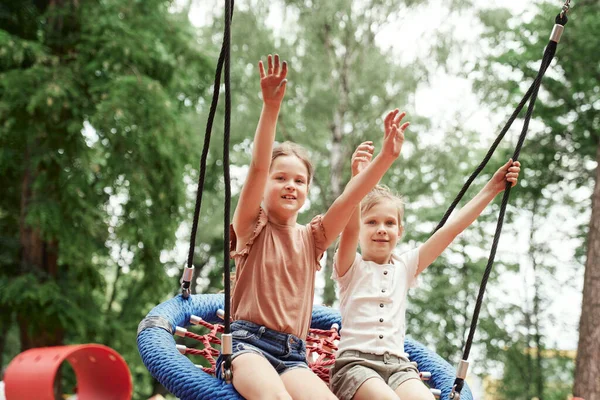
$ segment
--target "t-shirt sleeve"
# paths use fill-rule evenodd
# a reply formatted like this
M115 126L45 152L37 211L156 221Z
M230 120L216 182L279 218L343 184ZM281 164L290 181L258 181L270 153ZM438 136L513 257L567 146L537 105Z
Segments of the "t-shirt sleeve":
M324 253L327 249L326 245L327 241L324 228L322 222L322 215L318 215L313 218L309 224L310 231L313 237L315 249L314 259L315 259L317 266L317 270L321 269L320 261Z
M341 287L347 285L347 282L351 280L356 270L358 265L362 259L360 254L357 252L355 258L352 264L348 270L344 275L340 277L337 272L337 267L336 269L335 261L338 257L334 257L334 263L331 278L339 283Z
M260 233L266 225L268 221L267 215L261 207L259 211L253 232L252 236L248 240L243 248L239 251L236 250L237 246L237 236L233 227L233 224L230 225L230 257L233 259L240 257L247 256L256 238Z
M418 282L416 274L418 269L419 259L419 247L414 249L400 255L401 260L403 261L406 266L406 279L409 287L413 288L418 286Z

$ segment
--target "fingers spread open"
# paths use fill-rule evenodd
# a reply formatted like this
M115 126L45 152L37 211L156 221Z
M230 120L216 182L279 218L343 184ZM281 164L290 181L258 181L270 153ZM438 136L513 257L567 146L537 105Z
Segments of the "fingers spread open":
M268 69L267 73L270 75L273 74L273 59L272 55L269 54L268 57Z
M400 128L400 131L403 132L410 126L410 122L408 122L404 123Z
M361 157L370 158L372 155L372 153L367 151L358 151L355 153L355 157Z
M374 147L370 145L364 144L362 145L360 145L357 149L357 151L363 151L371 153L373 153L374 149Z
M397 125L399 125L402 119L403 119L406 114L406 112L402 112L402 113L397 114L395 118L394 119L394 123ZM397 111L399 111L398 109Z
M398 109L396 109L391 111L386 115L386 116L384 120L384 125L386 129L390 129L391 127L392 122L394 118L394 117L398 111Z
M279 55L277 54L275 54L274 59L274 68L273 73L276 75L278 75L280 71L280 62Z

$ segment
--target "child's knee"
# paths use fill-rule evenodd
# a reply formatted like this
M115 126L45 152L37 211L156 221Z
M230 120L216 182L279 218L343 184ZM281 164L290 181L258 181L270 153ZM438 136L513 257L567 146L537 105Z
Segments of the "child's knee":
M422 390L414 391L408 395L400 396L402 400L406 399L407 400L435 400L435 397L427 387L424 387Z
M279 391L281 392L274 393L272 399L275 400L292 400L292 398L288 392L286 391Z
M259 399L278 400L291 400L293 399L291 395L285 390L275 389L276 390L271 390L268 388L263 388L260 395Z
M328 392L323 394L323 395L319 397L322 398L326 400L338 400L338 399L332 392L328 391Z
M436 400L432 393L430 389L421 381L417 379L410 379L405 382L398 387L395 391L401 400Z

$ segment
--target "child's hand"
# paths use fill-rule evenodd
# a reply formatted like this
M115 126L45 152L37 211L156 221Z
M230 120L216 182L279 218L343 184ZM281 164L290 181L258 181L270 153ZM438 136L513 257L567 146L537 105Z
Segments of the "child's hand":
M400 123L406 114L405 112L400 113L398 109L396 109L388 113L384 121L385 132L382 150L381 149L381 154L387 156L395 158L399 157L404 140L404 132L410 124L408 121L400 126Z
M352 156L351 162L352 176L355 176L367 167L371 161L374 151L374 147L371 141L367 141L360 144L355 151Z
M259 70L261 81L260 80L263 100L266 105L271 105L279 107L284 96L287 82L286 76L287 74L287 64L284 60L281 66L278 54L274 55L274 63L272 55L268 55L268 67L266 75L262 59L259 63Z
M513 188L517 183L521 165L519 161L513 162L512 158L496 172L489 182L490 187L496 194L502 192L505 188L507 182L511 182Z

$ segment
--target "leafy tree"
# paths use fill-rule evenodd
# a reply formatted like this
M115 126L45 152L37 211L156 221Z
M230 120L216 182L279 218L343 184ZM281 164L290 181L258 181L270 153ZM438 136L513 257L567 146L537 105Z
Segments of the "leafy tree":
M198 102L209 82L209 64L185 15L171 11L171 1L120 2L115 0L82 2L66 1L45 1L1 2L0 12L0 185L5 189L0 201L1 250L0 257L0 308L2 312L2 345L7 344L7 327L17 324L21 351L33 347L90 341L103 342L122 353L131 368L138 394L147 390L148 374L140 362L134 345L137 322L170 291L171 281L165 278L165 265L161 260L161 252L174 246L176 230L187 210L184 176L197 161L199 143L193 124Z
M422 243L429 235L465 179L482 157L481 148L469 144L478 142L476 132L464 132L459 123L448 127L442 143L432 144L419 140L431 127L428 121L410 112L416 87L423 79L420 62L409 66L398 65L373 41L378 29L390 15L394 16L398 10L375 0L366 16L363 9L345 2L322 3L295 1L285 1L283 32L272 32L263 21L272 16L271 9L258 2L244 2L237 2L232 31L232 71L233 101L236 108L232 122L235 169L243 174L238 168L248 163L251 140L260 109L260 102L256 63L261 56L276 51L290 63L288 90L278 125L278 140L292 140L306 146L311 152L317 168L310 199L310 208L300 216L304 221L327 208L343 188L343 183L349 179L349 158L356 145L364 140L379 141L381 129L380 117L387 108L407 106L412 124L408 133L406 149L401 160L384 178L384 182L407 197L407 235L405 239L409 244ZM482 219L483 223L469 230L457 245L442 256L424 276L424 284L416 293L410 310L408 333L431 345L444 357L455 360L462 346L472 311L469 306L478 289L487 254L480 250L471 256L472 249L480 243L482 250L491 239L486 219L493 220L497 214L497 207L492 207ZM499 349L491 344L492 339L503 335L496 318L487 319L488 313L484 310L481 323L490 348ZM203 34L216 46L220 39L220 17ZM477 190L503 160L509 157L505 154L495 160L472 190ZM332 286L327 286L322 298L327 305L336 301ZM505 268L515 269L514 265L498 263L498 271L491 276L492 283ZM331 263L329 259L324 275L329 282ZM463 262L456 263L456 254ZM221 275L220 265L215 274Z
M536 178L541 177L546 187L540 186L537 198L549 207L556 202L555 187L562 188L565 205L573 208L574 214L591 215L588 226L580 227L581 244L575 263L585 264L582 313L580 323L574 395L590 399L600 398L599 388L595 381L598 374L597 361L600 356L600 347L597 318L598 274L600 255L600 205L598 165L600 150L598 108L598 52L594 51L595 36L599 31L600 4L596 1L579 2L570 15L571 20L566 27L556 58L545 78L535 112L536 119L543 121L543 126L532 127L529 141L531 150L531 162L526 162ZM540 4L535 17L529 22L510 23L510 13L506 10L494 10L481 14L488 27L487 38L490 47L500 49L494 56L482 62L480 67L488 79L482 80L481 88L488 94L487 101L501 109L502 104L515 104L536 74L541 52L557 11L555 4ZM574 201L576 192L583 188L591 194L589 199ZM491 85L499 87L497 91L489 89Z

